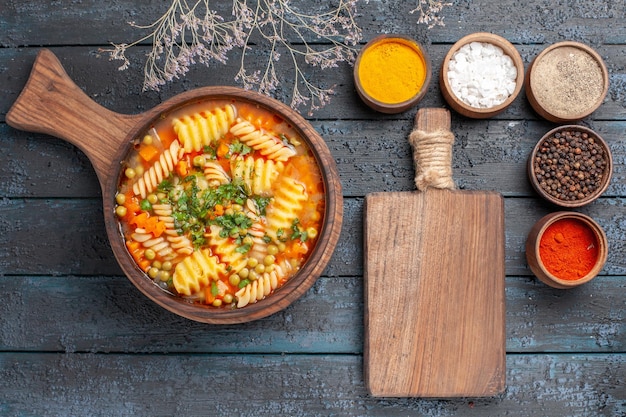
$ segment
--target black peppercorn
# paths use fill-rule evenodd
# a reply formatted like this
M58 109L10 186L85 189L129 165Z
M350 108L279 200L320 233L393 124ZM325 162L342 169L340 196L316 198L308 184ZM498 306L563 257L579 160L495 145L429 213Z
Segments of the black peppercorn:
M586 133L572 130L564 130L548 137L537 147L537 154L533 161L535 175L541 188L555 198L565 201L573 201L585 199L596 191L602 184L602 179L607 166L607 158L601 145Z

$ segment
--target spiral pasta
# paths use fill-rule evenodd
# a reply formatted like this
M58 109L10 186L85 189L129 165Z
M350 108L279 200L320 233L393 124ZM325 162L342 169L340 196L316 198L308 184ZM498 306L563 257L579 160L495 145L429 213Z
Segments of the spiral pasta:
M152 249L157 254L167 260L175 259L176 255L175 252L168 241L162 236L155 238L152 233L148 232L142 228L136 228L134 232L131 234L131 238L135 241L141 243L145 249Z
M191 255L184 258L181 262L177 264L173 276L173 283L176 290L181 295L189 296L198 292L209 285L212 280L217 280L221 274L225 274L225 266L219 262L218 256L212 256L208 248L203 250L195 251Z
M237 251L237 245L232 240L227 237L220 237L221 226L211 225L208 232L204 235L208 240L209 245L212 247L214 253L220 257L221 262L229 265L229 273L237 273L247 265L247 259L241 252Z
M168 149L164 151L156 162L134 183L132 188L135 195L139 195L143 198L146 198L147 194L155 190L160 183L173 171L181 156L180 152L180 141L174 140Z
M262 223L255 223L248 229L248 233L252 238L253 243L248 253L248 257L257 259L261 263L268 253L268 243L264 240L265 234L265 229Z
M231 125L235 120L237 116L237 110L234 105L229 104L221 108L216 108L211 111L206 111L200 112L174 119L172 123L173 127L181 142L185 153L189 153L193 151L199 151L205 146L210 146L228 132Z
M293 178L282 176L276 181L275 188L276 192L272 201L268 206L266 210L267 229L266 230L268 236L275 240L279 239L280 231L285 232L290 229L294 222L298 217L303 208L304 204L308 197L304 186Z
M251 227L247 230L247 234L252 238L253 243L247 255L249 258L253 258L260 262L262 262L268 253L268 242L266 241L265 226L265 222L264 217L261 216L259 212L260 211L255 201L251 199L247 199L244 209L245 214L252 222Z
M283 284L282 282L290 268L288 263L282 263L279 265L275 265L273 271L263 273L261 277L245 286L236 292L237 302L237 307L240 308L245 306L251 303L255 303L263 299Z
M175 221L172 215L173 212L170 204L154 204L152 207L159 220L163 222L166 226L165 235L166 240L170 243L171 247L180 255L188 255L192 254L194 250L192 242L185 236L178 233L175 227Z
M226 171L222 167L219 163L212 161L207 161L204 166L204 175L210 185L217 186L230 182L230 177Z
M249 121L241 119L237 119L236 123L230 128L230 132L237 137L242 142L254 149L258 151L264 156L270 159L278 161L286 161L297 153L292 146L285 143L269 132L262 129L258 129Z
M267 197L272 196L272 185L284 167L283 162L275 162L271 160L266 160L262 158L255 158L251 156L244 157L240 156L231 160L231 172L234 178L242 180L248 187L252 194Z

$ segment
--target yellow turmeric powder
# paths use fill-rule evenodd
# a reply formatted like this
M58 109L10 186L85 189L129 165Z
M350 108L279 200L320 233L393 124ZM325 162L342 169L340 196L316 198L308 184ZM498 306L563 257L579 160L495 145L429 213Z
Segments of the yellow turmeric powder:
M400 103L410 99L420 92L426 78L426 63L418 46L410 41L400 38L385 38L364 49L361 56L358 71L359 80L366 94L380 102L390 104Z

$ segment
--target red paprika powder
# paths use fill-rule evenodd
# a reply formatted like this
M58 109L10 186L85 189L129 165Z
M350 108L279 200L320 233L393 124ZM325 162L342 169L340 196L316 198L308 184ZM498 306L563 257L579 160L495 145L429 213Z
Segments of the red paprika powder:
M566 280L576 280L586 276L596 263L598 258L598 242L594 232L590 227L580 220L566 218L557 221L550 225L544 232L541 238L539 252L540 258L547 270L556 277Z

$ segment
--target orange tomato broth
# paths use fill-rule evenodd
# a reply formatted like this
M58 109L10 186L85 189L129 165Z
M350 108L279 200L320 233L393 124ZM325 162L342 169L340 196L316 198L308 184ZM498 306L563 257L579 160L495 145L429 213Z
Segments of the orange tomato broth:
M284 239L284 251L276 253L276 264L283 262L291 262L300 268L313 250L321 230L325 205L324 196L324 187L319 167L309 148L294 129L278 115L244 102L220 100L213 100L187 106L161 119L150 128L155 128L161 143L161 152L146 160L141 157L142 146L141 139L149 132L145 132L136 139L136 143L125 160L130 167L129 160L139 161L144 170L148 170L159 157L164 149L168 149L171 143L179 138L171 125L174 118L203 111L207 111L233 103L237 108L237 117L251 122L258 128L291 138L295 138L298 143L295 147L297 154L285 162L282 174L293 178L304 186L307 194L303 209L298 216L300 230L306 230L312 228L317 231L317 236L308 238L304 243L301 239ZM153 260L146 259L144 247L130 237L138 218L145 217L146 212L141 209L141 196L134 195L132 188L134 181L126 178L122 172L118 193L124 194L126 201L122 204L126 209L125 215L119 217L122 233L126 241L127 249L139 267L147 273L155 262L166 262L158 253ZM194 301L210 305L215 299L223 299L226 294L234 295L240 288L231 284L228 277L232 274L228 273L219 275L218 295L213 295L211 284L202 289L193 297ZM229 132L216 143L211 145L215 152L216 161L230 175L230 158L222 150L238 139ZM204 153L192 151L183 155L174 171L182 164L192 168L194 158ZM208 215L214 218L229 207L216 207ZM175 293L170 277L166 287L161 283L162 289ZM298 271L295 270L279 282L278 289ZM152 233L154 238L161 235L160 227L156 227ZM253 157L267 159L257 152L252 150ZM211 255L219 257L221 263L223 258L211 250ZM170 269L173 276L176 264ZM235 238L228 238L230 242L235 242ZM230 305L237 304L235 299ZM147 154L153 153L151 148ZM182 261L178 257L176 263ZM202 248L209 247L203 244Z

